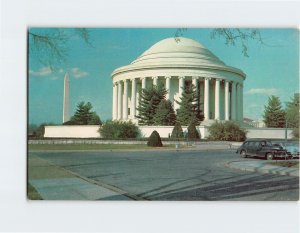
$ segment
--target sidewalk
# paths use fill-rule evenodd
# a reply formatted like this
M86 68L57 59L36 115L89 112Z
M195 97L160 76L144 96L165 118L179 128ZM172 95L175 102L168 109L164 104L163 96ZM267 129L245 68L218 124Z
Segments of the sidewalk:
M114 187L110 187L109 185L86 178L71 172L60 167L55 166L40 158L34 155L30 155L28 162L28 178L29 182L38 192L44 200L137 200L138 198L119 189Z
M299 169L297 168L292 168L279 166L268 164L271 162L267 161L256 160L254 161L234 161L228 162L224 165L227 167L244 171L256 172L266 174L271 174L282 175L299 177Z

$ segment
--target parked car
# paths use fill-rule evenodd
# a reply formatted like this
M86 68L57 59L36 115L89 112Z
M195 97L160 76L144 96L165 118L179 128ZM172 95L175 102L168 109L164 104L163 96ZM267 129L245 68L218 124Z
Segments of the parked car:
M264 158L268 160L271 160L275 158L287 158L288 156L287 151L282 148L282 146L278 145L273 145L271 141L267 139L248 139L237 149L236 153L240 154L242 158L251 157L259 157Z

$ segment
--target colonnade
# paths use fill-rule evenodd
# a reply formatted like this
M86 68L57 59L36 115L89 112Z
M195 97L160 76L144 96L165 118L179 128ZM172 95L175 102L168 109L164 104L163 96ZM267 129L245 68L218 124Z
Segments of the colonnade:
M178 93L180 97L182 94L184 85L186 80L190 80L197 89L198 87L198 82L204 83L203 92L204 92L203 103L204 120L227 120L242 121L243 117L243 85L242 81L238 82L228 80L220 78L199 77L199 76L192 77L188 76L167 76L159 77L156 76L152 77L134 78L113 82L113 120L134 120L137 114L138 98L138 86L141 88L146 88L147 83L147 79L152 79L152 85L157 85L158 80L163 80L167 92L166 99L171 101L173 104L173 97L170 93L171 83L171 79L178 79ZM214 93L214 103L210 104L210 99ZM224 106L223 114L221 114L221 109L220 105L223 100L222 106ZM224 94L221 99L221 89L224 89ZM131 83L131 93L129 97L129 85ZM129 107L128 100L130 97L130 105ZM214 116L211 115L212 111L214 111ZM210 93L213 86L213 93Z

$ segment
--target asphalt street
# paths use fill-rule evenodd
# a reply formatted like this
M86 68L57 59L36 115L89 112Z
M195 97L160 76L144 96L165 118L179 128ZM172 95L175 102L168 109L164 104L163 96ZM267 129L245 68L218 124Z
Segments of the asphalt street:
M250 161L254 159L242 159L236 154L234 150L211 150L209 151L159 151L121 152L111 151L79 152L30 152L29 156L34 155L51 163L88 179L104 185L107 188L111 187L115 191L127 193L142 200L177 200L226 201L243 201L247 200L252 201L297 201L299 197L299 177L294 177L266 174L262 174L237 170L226 167L225 164L230 161ZM100 200L109 200L108 196Z

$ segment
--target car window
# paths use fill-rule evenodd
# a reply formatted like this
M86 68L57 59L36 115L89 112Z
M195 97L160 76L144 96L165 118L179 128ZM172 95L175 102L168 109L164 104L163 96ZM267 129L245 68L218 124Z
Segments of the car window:
M248 145L250 147L254 145L254 142L249 142Z
M260 142L255 142L255 145L253 146L258 147L260 146Z
M272 146L272 143L267 141L266 144L266 146Z

